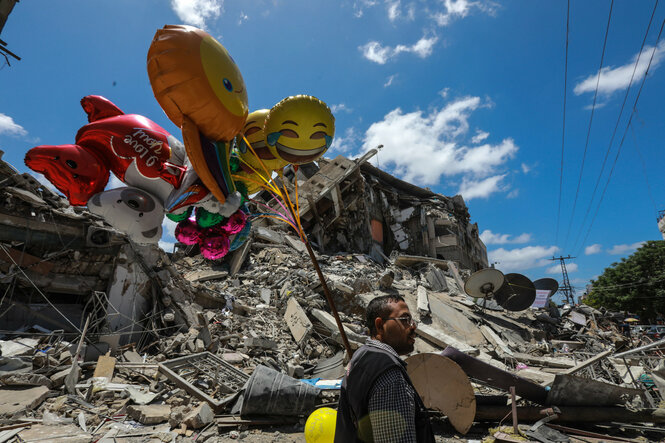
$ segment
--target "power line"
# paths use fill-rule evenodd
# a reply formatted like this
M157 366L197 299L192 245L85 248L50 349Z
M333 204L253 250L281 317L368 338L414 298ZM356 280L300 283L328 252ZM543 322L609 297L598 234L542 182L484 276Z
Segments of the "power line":
M567 81L568 59L569 37L570 0L568 0L567 5L566 31L565 48L564 82L563 103L563 116L562 131L561 154L561 165L560 169L559 192L558 199L557 220L556 227L555 244L558 244L558 239L560 223L561 204L562 196L563 171L564 161L564 150L565 132L566 114L567 92Z
M635 63L629 84L626 90L618 117L610 140L606 151L599 175L598 175L591 199L588 205L581 225L573 245L573 250L577 248L578 242L587 220L597 192L598 186L601 180L612 145L625 107L634 78L643 50L658 4L659 0L656 0L644 37L642 41L639 53Z
M600 63L594 95L586 139L582 161L574 200L573 207L567 231L566 237L564 242L564 246L567 244L572 224L574 217L584 168L592 124L597 98L601 73L603 65L604 57L612 14L614 0L612 0L611 3L607 22L606 29Z
M633 117L636 111L636 107L644 85L657 48L665 25L665 18L661 25L659 33L642 81L635 100L630 117L623 135L614 160L600 199L593 217L584 239L580 247L583 247L587 240L596 218L608 187L616 165L629 128Z

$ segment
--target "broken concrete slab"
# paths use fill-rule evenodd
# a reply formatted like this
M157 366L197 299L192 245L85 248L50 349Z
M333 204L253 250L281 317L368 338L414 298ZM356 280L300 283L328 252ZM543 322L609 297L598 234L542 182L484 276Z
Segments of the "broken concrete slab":
M32 373L9 373L0 375L0 383L9 386L44 386L50 389L52 386L52 381L44 375Z
M434 327L423 324L417 324L416 332L419 336L435 344L441 348L444 349L449 346L453 346L461 351L470 355L479 355L479 350L462 342L451 336L442 332Z
M269 339L258 337L247 337L244 341L244 346L248 348L257 348L269 350L276 350L278 345L276 341Z
M295 341L300 345L303 341L307 339L313 330L313 325L294 296L288 298L284 318Z
M27 409L29 410L34 409L40 405L48 395L50 389L45 386L38 386L27 388L11 387L7 386L0 388L0 416L8 415L12 415L16 413Z
M271 301L272 297L272 290L271 290L267 288L262 288L261 287L259 296L262 301L266 304L269 305Z
M25 337L21 337L14 340L7 340L9 341L0 340L0 354L4 357L8 357L24 355L31 354L34 352L35 347L39 344L39 340Z
M29 429L25 429L20 431L17 436L22 442L56 442L79 443L89 443L94 440L91 434L81 429L76 424L60 424L56 426L52 426L43 424L36 423L31 425Z
M438 320L437 327L448 335L455 338L459 341L475 347L486 344L486 340L476 324L461 312L450 305L442 294L433 293L429 295L429 302L432 318Z
M262 226L258 226L254 231L255 238L260 241L265 241L270 243L279 244L284 244L284 234Z
M425 274L425 278L433 291L439 292L448 291L448 286L446 280L445 275L441 269L435 266L430 266Z
M228 277L229 272L220 270L208 269L201 269L189 272L184 275L185 279L193 283L221 279Z
M417 303L418 311L421 317L429 317L430 313L429 297L428 296L427 291L424 287L419 285L417 288Z
M486 325L482 325L480 328L481 332L487 340L490 343L494 346L494 350L501 358L510 357L514 355L513 351L509 348L506 344L490 327Z
M202 428L213 421L215 414L207 403L203 402L196 407L184 418L183 422L188 428L193 429L198 429Z
M159 405L131 405L127 406L127 414L133 419L144 425L153 425L166 422L169 418L171 413L171 406L166 404Z
M341 340L341 334L338 329L337 324L333 316L327 312L317 309L312 309L311 314L327 328L332 334L333 338ZM359 334L353 331L348 327L343 325L347 337L350 342L355 342L355 345L363 345L368 338L368 336Z
M286 244L290 246L297 251L301 253L305 254L307 253L307 249L303 241L298 238L289 235L285 235L284 238Z

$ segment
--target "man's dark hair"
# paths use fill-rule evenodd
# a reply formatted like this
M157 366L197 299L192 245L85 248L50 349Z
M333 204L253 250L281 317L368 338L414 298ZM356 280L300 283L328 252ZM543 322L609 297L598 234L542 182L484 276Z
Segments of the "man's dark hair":
M389 304L404 301L404 298L398 295L387 295L374 298L369 303L366 310L366 324L370 332L370 336L375 336L377 332L375 325L375 319L379 317L383 319L388 318L392 310Z

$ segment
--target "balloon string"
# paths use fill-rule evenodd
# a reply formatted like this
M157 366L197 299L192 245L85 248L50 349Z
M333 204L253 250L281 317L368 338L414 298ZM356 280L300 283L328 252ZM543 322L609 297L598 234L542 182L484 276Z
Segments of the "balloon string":
M297 164L294 168L295 174L294 172L295 193L296 209L295 213L297 214L298 222L301 231L303 230L301 225L300 218L299 206L298 185L297 175L298 169L298 168ZM301 238L302 240L302 235Z
M261 182L252 178L253 177L247 176L243 176L235 174L233 174L232 177L238 180L249 181L257 185L261 188L267 191L273 193L271 192L275 189L271 186L270 186L265 182Z
M259 162L259 163L266 173L267 179L262 175L251 165L241 159L246 165L256 173L261 179L265 181L265 184L271 188L277 196L273 195L275 199L287 213L287 204L292 216L289 223L299 235L304 242L304 234L299 214L299 210L295 210L291 201L290 196L286 187L283 175L283 171L279 171L278 174L282 183L284 194L281 191L272 178L272 174L270 172L244 135L242 137L249 149ZM297 177L296 180L296 204L297 200ZM295 226L297 221L297 227Z
M252 181L260 186L265 189L268 189L274 192L279 192L270 182L270 180L265 177L244 160L240 159L240 161L250 168L261 180L261 181L254 180L250 175L246 177L234 175L234 177L244 180L246 179Z
M243 134L243 139L248 147L248 148L259 162L261 166L266 174L267 179L260 174L254 167L246 162L243 162L249 167L256 173L267 183L272 182L272 174L265 165L261 158L259 157L254 149ZM275 186L274 190L279 195L279 189L278 191ZM241 160L242 162L242 157Z
M258 205L262 206L266 208L271 211L275 211L278 214L284 217L294 224L295 224L295 220L291 217L289 217L287 209L284 207L274 194L271 194L273 197L280 205L284 209L285 213L281 213L277 211L273 208L269 206L268 205L252 199L251 201Z
M280 177L285 195L286 195L285 202L290 210L298 225L298 233L300 237L303 242L305 241L304 236L303 229L301 223L299 214L295 210L290 198L283 175L284 174L280 174Z

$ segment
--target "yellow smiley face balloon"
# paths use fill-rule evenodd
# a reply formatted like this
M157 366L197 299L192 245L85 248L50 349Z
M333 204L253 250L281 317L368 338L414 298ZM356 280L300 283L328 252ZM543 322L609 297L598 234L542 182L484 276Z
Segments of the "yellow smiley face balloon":
M277 156L275 148L267 146L264 130L265 121L269 111L268 109L262 109L251 112L248 116L242 134L246 140L250 143L254 152L247 147L245 141L240 138L238 145L238 152L243 164L240 165L246 171L250 173L252 172L251 168L265 175L263 164L268 171L281 169L289 163ZM257 160L257 156L262 161Z
M182 127L183 115L187 116L205 136L215 141L229 141L242 130L248 112L247 93L243 79L237 66L225 48L211 36L198 28L182 25L167 25L156 33L148 52L147 68L151 84L155 97L167 115L177 126Z
M311 162L321 157L330 147L334 134L334 117L326 104L315 97L304 95L298 95L284 99L273 107L266 118L264 129L268 145L274 148L277 156L287 162L297 165Z

